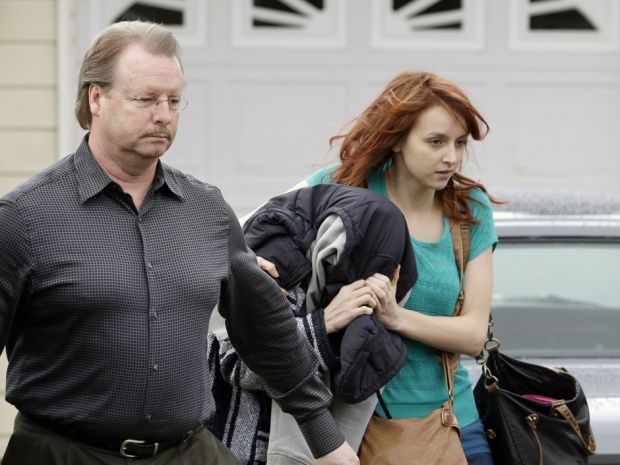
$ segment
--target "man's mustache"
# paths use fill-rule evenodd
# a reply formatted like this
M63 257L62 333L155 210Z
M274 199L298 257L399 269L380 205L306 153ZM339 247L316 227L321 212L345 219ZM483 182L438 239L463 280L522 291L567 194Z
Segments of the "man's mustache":
M163 127L156 130L150 131L149 131L143 134L142 137L165 137L169 140L171 138L171 134L168 128Z

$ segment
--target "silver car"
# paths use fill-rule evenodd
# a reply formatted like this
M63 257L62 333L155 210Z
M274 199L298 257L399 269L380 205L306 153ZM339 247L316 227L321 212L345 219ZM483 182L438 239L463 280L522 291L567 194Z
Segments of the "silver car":
M579 380L587 397L591 416L591 424L597 443L597 454L590 458L590 464L620 464L620 319L620 196L610 195L561 194L541 191L499 193L511 203L496 209L495 218L500 242L494 254L494 292L492 312L495 323L494 334L501 342L501 352L545 366L563 366ZM475 383L482 371L472 360L466 358L465 363Z

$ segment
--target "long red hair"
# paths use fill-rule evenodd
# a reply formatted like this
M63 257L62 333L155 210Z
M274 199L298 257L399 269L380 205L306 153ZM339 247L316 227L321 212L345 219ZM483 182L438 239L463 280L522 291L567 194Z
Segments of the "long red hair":
M330 143L342 141L340 152L341 166L335 171L334 182L352 186L367 187L367 178L370 171L378 169L391 159L394 147L405 139L421 112L433 106L441 105L462 122L474 140L482 140L489 131L489 125L461 89L449 80L428 72L403 72L390 81L382 92L359 117L355 119L350 130L332 137ZM459 173L455 173L445 188L437 192L436 197L445 213L451 218L469 223L476 223L468 204L468 191L477 188L487 192L483 185ZM492 197L487 193L492 202L501 203Z

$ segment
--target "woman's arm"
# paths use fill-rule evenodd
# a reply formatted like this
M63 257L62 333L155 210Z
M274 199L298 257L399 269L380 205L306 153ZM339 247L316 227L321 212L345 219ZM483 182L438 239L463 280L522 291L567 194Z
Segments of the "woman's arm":
M461 315L456 317L432 316L409 310L398 306L395 299L395 284L398 278L397 273L391 280L383 275L375 274L366 281L377 297L378 302L375 312L385 327L403 336L441 350L474 356L480 353L486 338L488 321L491 305L493 284L492 261L492 250L490 246L467 264L465 275L465 298Z

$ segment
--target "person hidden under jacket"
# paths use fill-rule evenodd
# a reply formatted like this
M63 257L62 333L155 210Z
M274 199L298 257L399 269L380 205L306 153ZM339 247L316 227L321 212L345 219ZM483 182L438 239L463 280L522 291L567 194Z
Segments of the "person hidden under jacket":
M304 334L320 361L319 365L335 395L332 412L352 447L358 447L366 424L376 404L374 393L398 372L405 360L406 350L399 336L384 329L374 315L361 315L343 330L328 336L325 329L323 310L343 286L376 273L391 276L397 267L401 266L396 295L398 302L405 299L417 278L414 255L405 219L396 206L387 199L366 189L333 184L324 184L292 191L272 198L245 223L244 233L248 246L258 255L275 264L279 273L278 284L287 291L292 310L297 318L299 331ZM281 412L275 403L270 407L261 382L239 359L226 336L223 323L214 322L214 330L210 335L209 362L214 374L213 394L219 407L211 426L213 433L238 455L242 463L258 464L265 463L265 454L268 442L270 463L313 463L313 459L292 417ZM266 419L271 412L271 427Z

